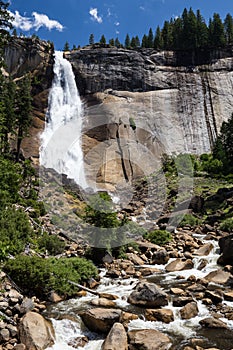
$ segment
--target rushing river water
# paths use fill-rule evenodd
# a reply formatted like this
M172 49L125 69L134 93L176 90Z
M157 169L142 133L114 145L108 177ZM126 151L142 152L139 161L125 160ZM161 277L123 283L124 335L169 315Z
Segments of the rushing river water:
M206 347L217 347L222 350L231 350L233 341L233 321L223 318L220 319L228 325L229 330L218 330L204 329L200 326L199 321L212 315L206 305L202 303L202 300L196 300L199 312L197 316L187 320L181 319L179 312L182 307L174 307L171 300L166 308L172 309L174 316L174 321L167 324L163 322L153 321L146 321L144 315L144 309L130 305L127 301L127 298L138 282L138 279L133 278L123 279L113 279L105 277L105 271L101 270L101 283L97 290L100 292L111 293L119 297L116 301L116 307L128 312L138 313L139 319L129 322L129 330L136 329L155 329L163 332L170 336L173 340L174 345L172 349L180 349L189 344L190 339L194 338L198 338L202 339ZM90 350L100 350L104 337L90 332L86 329L78 315L79 311L92 307L89 302L97 296L88 293L87 296L62 302L52 307L50 313L56 332L56 344L49 350L71 350L74 348L69 345L75 338L86 335L91 340L84 348L78 347L78 349ZM169 291L171 287L178 287L187 282L188 278L193 275L199 278L203 278L210 272L219 268L216 263L219 256L218 251L218 242L213 240L208 242L213 244L214 247L208 256L199 256L194 258L194 269L172 272L169 273L165 271L165 265L148 265L151 267L155 267L161 271L146 278L150 282L154 282L161 286L165 291ZM206 259L208 262L205 268L200 271L197 268L202 259ZM228 305L233 307L233 302L229 302L223 301L223 305ZM203 243L206 243L203 236L198 235L198 238L203 240ZM213 289L220 286L212 284ZM170 259L169 263L174 259Z

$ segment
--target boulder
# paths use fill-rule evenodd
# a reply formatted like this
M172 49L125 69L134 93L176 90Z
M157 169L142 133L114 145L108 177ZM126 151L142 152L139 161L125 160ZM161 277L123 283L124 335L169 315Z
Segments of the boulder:
M193 261L189 259L187 260L182 260L181 258L177 258L166 266L166 268L165 268L167 272L171 272L184 270L191 269L194 267Z
M169 256L166 250L165 249L161 249L157 251L153 254L152 260L152 264L163 264L163 265L167 263L169 259Z
M107 337L102 345L101 350L128 350L128 346L127 335L123 325L120 323L115 323L111 329Z
M34 312L27 312L21 320L19 326L19 334L20 342L26 346L26 349L33 350L42 350L54 344L54 339L55 335L54 330L52 324L39 314Z
M219 238L220 253L222 254L218 260L218 263L222 265L228 265L226 264L233 265L233 234L232 234L227 236Z
M138 315L135 314L122 311L120 319L120 324L121 322L126 329L128 328L129 321L130 322L132 320L138 319L139 318Z
M110 307L114 307L116 306L114 302L111 300L104 298L98 298L91 300L91 304L97 306L108 307L112 308Z
M136 265L141 265L145 264L145 261L143 260L137 255L133 253L126 253L128 259Z
M199 322L202 327L209 328L222 328L226 329L227 327L227 325L222 321L218 319L212 317L208 317L208 318L203 319Z
M85 310L79 313L79 314L82 319L82 320L89 330L96 332L104 333L108 333L112 327L115 322L119 322L119 321L121 314L121 310L115 309L97 308L93 308L95 309L91 309Z
M233 301L233 291L227 291L223 293L224 297L225 300L229 301Z
M222 302L223 300L223 298L222 293L218 292L219 291L214 291L206 290L205 294L205 298L207 298L211 299L214 304L217 304Z
M194 301L189 303L188 303L180 310L180 314L182 319L190 319L198 315L198 307L196 302Z
M130 345L129 349L136 350L136 349L141 350L167 350L172 346L172 342L170 338L166 335L159 331L150 329L145 329L143 330L133 330L129 332L128 333L130 344Z
M131 304L145 307L154 308L167 305L168 303L168 295L159 288L159 287L152 283L139 283L136 287L136 289L132 292L128 298L128 302Z
M231 274L220 269L210 272L207 276L206 274L205 279L209 282L211 282L219 284L227 284L232 278Z
M163 308L164 309L147 309L145 315L146 319L149 321L160 321L165 323L169 323L173 321L174 321L174 315L172 310L171 309L167 309Z
M193 301L193 298L191 297L181 296L183 297L174 297L173 302L173 306L176 307L180 307L184 306L189 303Z
M209 255L209 254L213 248L213 244L211 243L207 243L205 244L201 247L193 252L194 255L199 256L205 256Z

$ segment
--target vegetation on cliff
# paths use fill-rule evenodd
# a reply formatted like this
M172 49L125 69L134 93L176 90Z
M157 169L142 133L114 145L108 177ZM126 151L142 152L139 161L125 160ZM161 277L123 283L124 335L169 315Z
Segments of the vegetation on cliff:
M214 13L212 18L209 19L208 26L206 23L199 9L195 14L191 7L189 10L185 8L181 16L165 21L162 27L158 26L154 31L150 27L148 34L144 34L140 42L138 35L130 37L127 33L124 43L120 43L118 38L109 38L109 46L122 47L129 49L142 47L143 48L152 48L160 50L182 50L204 48L222 48L233 44L233 19L230 13L228 13L223 21L218 13ZM92 45L95 43L93 32L89 39L89 44ZM99 42L102 44L106 44L106 39L104 35L102 35Z

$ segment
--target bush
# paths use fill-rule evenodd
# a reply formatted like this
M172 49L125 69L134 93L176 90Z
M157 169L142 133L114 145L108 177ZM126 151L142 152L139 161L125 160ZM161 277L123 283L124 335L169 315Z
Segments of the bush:
M233 231L233 218L229 218L225 219L220 225L220 228L222 231L231 232Z
M200 220L193 215L191 214L185 214L180 223L179 222L179 227L190 226L192 227L198 225L200 222Z
M68 297L74 296L78 288L67 282L70 280L79 283L97 275L97 269L93 263L83 258L63 258L59 259L53 258L44 259L33 255L33 257L21 255L12 260L8 260L4 267L4 269L18 286L26 293L44 298L52 290L63 296Z
M4 247L5 253L10 254L17 254L21 253L24 249L26 244L30 241L32 234L33 236L33 231L30 224L27 215L23 211L12 208L8 208L0 212L0 238L1 246Z
M169 242L172 238L172 236L170 232L165 230L156 230L149 232L144 235L143 237L153 243L158 245L162 246Z
M53 235L49 235L46 233L44 233L38 240L38 244L39 248L45 251L46 249L50 255L56 255L61 254L64 250L65 246L65 242L59 239L57 236Z

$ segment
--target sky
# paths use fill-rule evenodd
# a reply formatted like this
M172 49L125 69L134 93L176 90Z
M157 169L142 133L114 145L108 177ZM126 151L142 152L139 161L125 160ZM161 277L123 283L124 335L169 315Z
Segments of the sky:
M123 44L126 34L129 33L130 37L138 35L141 40L143 34L148 33L150 26L154 31L158 25L162 27L164 21L182 14L184 8L196 10L200 9L203 16L207 24L210 17L217 11L223 20L228 12L233 15L233 0L135 0L27 0L11 0L9 8L15 18L14 25L19 35L21 33L27 36L34 34L38 35L40 38L54 42L56 50L62 50L66 41L69 43L70 47L88 44L90 34L93 33L97 43L103 33L107 40L118 37Z

